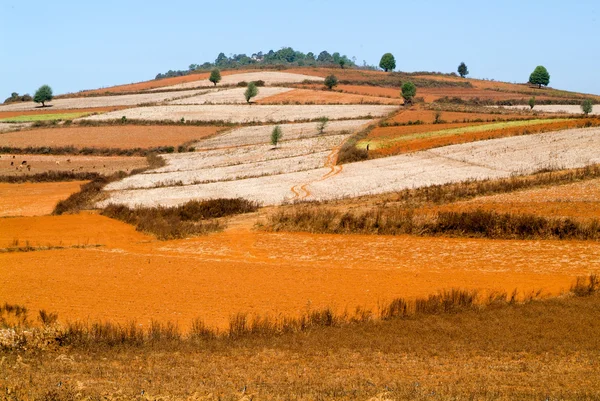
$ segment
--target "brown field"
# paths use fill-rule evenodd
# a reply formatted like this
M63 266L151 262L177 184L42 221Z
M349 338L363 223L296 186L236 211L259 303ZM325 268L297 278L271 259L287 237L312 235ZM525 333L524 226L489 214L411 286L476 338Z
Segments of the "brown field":
M8 111L0 111L0 119L22 116L29 115L59 114L62 113L101 113L121 110L129 107L127 106L113 106L109 107L100 107L80 109L55 109L51 107L40 108L36 110Z
M291 91L267 97L256 102L260 104L286 104L288 103L295 104L361 104L365 103L372 104L389 104L398 105L404 102L399 99L394 100L389 98L370 96L366 96L354 94L347 94L334 91L297 89Z
M212 326L224 327L232 314L240 312L294 315L307 308L330 306L339 311L360 306L376 310L379 302L402 296L410 298L453 287L511 291L516 288L526 292L541 289L547 294L558 294L569 287L575 276L600 271L600 244L593 242L561 241L510 241L473 239L394 237L355 235L346 236L255 232L241 226L220 233L192 239L160 242L138 233L128 225L93 214L3 219L0 229L0 247L10 247L15 239L34 246L104 245L99 248L4 253L0 255L0 274L3 278L0 300L25 305L32 310L45 309L58 312L62 319L98 319L124 322L134 319L146 325L151 318L161 321L176 321L184 328L196 317L202 317Z
M110 175L119 171L129 171L147 166L146 157L99 156L46 155L32 155L22 154L14 155L2 154L0 157L0 176L24 176L42 173L50 171L79 172L95 172L99 174ZM20 167L23 161L26 161L30 168ZM15 164L12 167L11 162Z
M419 97L423 97L426 102L430 103L444 97L457 97L466 100L477 98L484 100L490 100L494 101L518 99L524 98L527 99L531 96L524 94L520 94L512 92L504 92L484 89L472 88L450 87L444 87L442 88L418 88L416 96ZM561 99L550 96L546 96L541 94L536 96L537 100Z
M84 181L74 181L70 182L48 183L32 183L12 184L0 183L0 217L13 216L38 216L50 214L58 201L66 198L73 193L78 192ZM11 219L3 219L0 225L10 224ZM55 236L59 237L62 235L57 232ZM4 243L2 247L7 247Z
M441 111L440 119L448 123L478 120L488 121L492 120L503 121L523 119L532 118L532 116L517 114L500 114L467 112ZM419 120L424 122L426 124L432 124L434 123L436 111L432 110L426 110L415 107L404 108L392 117L385 121L389 123L406 123Z
M146 126L125 125L121 126L83 127L54 128L40 129L9 133L0 135L0 146L20 148L31 147L56 147L73 146L77 148L89 147L94 148L117 148L121 149L142 148L151 148L163 146L177 146L187 142L203 139L216 134L224 128L212 126L197 127L193 126Z

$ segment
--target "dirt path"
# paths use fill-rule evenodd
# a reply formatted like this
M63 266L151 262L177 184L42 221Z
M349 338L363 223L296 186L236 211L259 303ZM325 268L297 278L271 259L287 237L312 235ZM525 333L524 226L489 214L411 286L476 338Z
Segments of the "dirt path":
M330 171L319 179L306 183L293 186L291 190L294 195L291 201L304 200L309 197L311 193L308 187L311 183L323 181L336 175L342 172L344 166L336 165L338 156L342 146L341 144L333 149L331 153L327 157L325 167L330 169Z

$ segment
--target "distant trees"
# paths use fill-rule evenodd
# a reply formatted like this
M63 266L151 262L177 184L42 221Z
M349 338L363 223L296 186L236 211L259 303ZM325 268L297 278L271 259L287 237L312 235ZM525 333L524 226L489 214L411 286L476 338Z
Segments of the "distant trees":
M245 93L244 91L244 96L248 104L250 101L253 97L257 96L259 92L258 88L254 82L250 82L247 87Z
M381 68L386 72L393 70L396 68L396 64L394 56L390 53L385 53L382 57L380 61L379 66Z
M343 70L346 63L346 60L344 58L340 58L338 61L338 63Z
M406 105L407 104L412 104L412 100L416 95L416 86L411 82L407 82L402 85L401 94L404 99Z
M282 130L280 126L278 125L274 127L271 134L271 144L276 147L278 143L282 137Z
M221 79L221 75L219 69L216 69L216 68L212 70L210 75L209 80L211 82L216 86L219 81L220 83Z
M20 102L24 102L33 101L32 97L28 94L27 94L20 96L17 92L13 92L9 98L5 99L4 103L6 104L11 103Z
M330 75L326 77L324 83L326 87L330 90L334 87L338 85L338 80L336 76L334 75Z
M546 86L550 83L550 76L547 70L544 66L537 66L531 74L529 78L529 83L532 84L537 85L540 89L542 85Z
M586 99L582 102L581 107L582 111L586 116L593 111L593 104L592 100L588 99Z
M459 74L462 78L465 78L469 73L468 69L465 63L463 62L462 61L458 67L458 70L457 70Z
M529 100L528 104L529 104L531 111L534 108L535 104L535 97L531 97Z
M42 85L36 92L33 99L35 103L41 103L43 108L44 106L45 108L45 102L51 101L53 97L53 93L51 87L47 85Z

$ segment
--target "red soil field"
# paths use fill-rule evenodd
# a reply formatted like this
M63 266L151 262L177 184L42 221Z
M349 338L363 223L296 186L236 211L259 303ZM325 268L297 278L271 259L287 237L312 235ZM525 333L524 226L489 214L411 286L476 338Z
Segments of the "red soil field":
M32 311L43 309L58 312L61 320L109 320L123 323L134 319L145 326L152 319L177 322L186 329L193 318L202 316L209 325L224 327L232 314L240 312L294 315L309 308L331 306L339 311L360 306L376 310L378 304L399 296L411 298L454 287L512 291L515 287L524 292L541 289L547 294L557 294L567 289L576 276L600 271L600 243L569 241L512 241L476 239L397 237L354 235L324 235L256 232L243 228L234 228L225 232L191 239L161 242L136 232L131 226L96 214L4 219L0 225L0 247L9 247L16 238L22 243L28 240L31 246L104 244L98 248L53 250L49 251L0 253L0 301L25 305Z
M89 108L81 109L55 109L51 107L42 108L37 110L21 111L0 111L0 119L29 115L57 114L68 113L101 113L122 110L131 106L112 106L110 107Z
M0 217L11 216L38 216L50 214L58 201L65 199L72 194L79 191L83 181L72 181L74 182L30 183L14 184L0 183ZM6 225L13 221L12 219L2 219L0 225Z
M205 138L215 134L225 128L212 126L199 127L193 126L144 126L124 125L122 126L80 127L56 128L48 128L8 133L0 135L0 146L8 146L17 148L46 146L53 147L73 146L79 148L87 147L100 148L118 148L122 149L139 148L150 148L162 146L177 146L187 142Z
M358 104L365 103L388 104L402 104L402 100L379 97L342 93L334 91L318 90L296 89L291 91L271 96L257 101L258 104L270 104L293 103L308 104Z
M461 112L441 111L440 119L448 123L468 121L480 119L484 121L492 120L503 121L532 118L532 116L513 114L472 113L466 112ZM424 110L416 108L411 108L407 109L403 108L395 115L386 122L405 123L420 120L428 124L433 124L436 112L432 110Z

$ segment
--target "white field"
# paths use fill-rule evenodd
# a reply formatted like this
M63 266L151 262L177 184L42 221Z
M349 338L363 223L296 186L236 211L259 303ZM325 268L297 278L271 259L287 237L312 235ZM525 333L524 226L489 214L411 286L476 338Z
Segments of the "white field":
M103 204L120 203L132 206L138 205L151 206L162 205L169 206L181 204L193 199L207 199L219 197L241 197L261 202L265 205L279 204L296 198L291 189L304 186L307 200L323 200L396 191L404 189L469 180L506 177L514 174L531 172L544 167L555 167L572 168L600 162L600 128L588 128L524 136L504 138L450 146L409 154L354 163L335 168L331 167L222 182L173 187L119 191L111 192L109 197Z
M580 105L537 105L532 109L535 111L554 113L581 114L583 113ZM528 106L502 106L505 108L510 109L528 110L531 108ZM594 105L591 114L600 115L600 105Z
M270 85L292 83L300 83L306 80L316 82L323 82L324 78L313 76L292 73L268 71L258 71L256 72L226 75L222 75L222 79L216 87L222 86L237 85L237 83L244 81L248 83L254 81L263 80L266 85ZM180 90L196 88L215 87L214 84L207 79L195 81L164 87L151 89L151 91L172 90Z
M244 94L247 88L240 87L242 88L225 89L196 96L188 97L169 102L169 104L176 105L191 105L214 104L243 104L247 103ZM292 88L272 87L260 87L258 95L252 99L253 102L275 95L293 90Z
M0 123L0 133L3 132L9 132L26 128L27 128L34 124L30 122L25 122L27 123Z
M182 97L193 96L200 93L204 93L207 91L191 90L192 91L176 92L154 93L107 96L56 99L46 103L51 107L44 109L50 114L53 110L74 109L103 107L122 106L135 106L147 103L157 103L177 99ZM0 111L17 111L40 110L39 104L32 102L25 102L0 106Z
M210 149L225 148L270 143L270 138L274 125L267 125L263 126L253 126L234 129L212 137L196 142L193 146L197 149ZM286 141L312 137L318 135L318 128L320 123L313 122L307 123L284 124L280 125L283 134L282 141ZM342 120L340 121L332 121L327 123L323 132L324 135L345 131L355 131L373 122L373 120Z
M388 114L398 109L397 106L363 105L174 105L170 106L157 106L132 108L82 118L86 120L113 120L125 116L129 119L156 120L166 120L179 121L182 117L187 121L224 121L234 123L293 121L313 119L324 116L334 120L348 119L362 117L380 117Z

